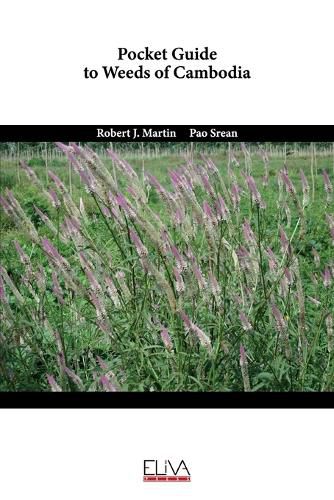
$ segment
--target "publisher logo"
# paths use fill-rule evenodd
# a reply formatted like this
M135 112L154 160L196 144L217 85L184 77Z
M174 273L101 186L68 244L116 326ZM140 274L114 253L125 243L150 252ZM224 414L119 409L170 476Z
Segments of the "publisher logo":
M178 461L166 459L167 460L145 459L144 462L144 469L143 482L191 482L191 475L189 469L184 460Z

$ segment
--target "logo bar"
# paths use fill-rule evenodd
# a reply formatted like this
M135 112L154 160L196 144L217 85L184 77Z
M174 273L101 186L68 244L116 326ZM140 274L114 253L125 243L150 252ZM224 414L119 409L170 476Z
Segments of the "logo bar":
M157 476L151 475L147 476L143 475L143 481L146 482L190 482L192 477L188 476L163 476L155 475Z

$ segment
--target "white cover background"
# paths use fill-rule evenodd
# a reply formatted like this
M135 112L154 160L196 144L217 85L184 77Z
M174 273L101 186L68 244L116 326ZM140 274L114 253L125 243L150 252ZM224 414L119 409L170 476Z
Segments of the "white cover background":
M2 0L0 8L1 27L0 32L1 61L0 72L0 124L215 124L332 124L334 116L334 98L333 30L334 4L332 0L179 0L158 1L154 0L79 0ZM83 69L86 65L91 68L116 64L117 46L137 50L147 45L158 50L180 46L189 49L206 46L219 52L220 58L212 64L221 68L235 64L249 68L253 76L252 80L104 80L84 80ZM164 61L144 63L154 69L169 63Z
M333 0L303 1L283 0L177 1L159 2L151 0L131 1L90 0L72 1L4 0L1 4L0 124L324 124L332 124L334 115L333 14ZM332 494L333 411L296 410L1 410L0 415L1 444L0 459L1 498L6 500L113 499L244 499L265 500L330 498ZM147 45L157 49L181 46L189 49L206 45L221 54L214 66L240 64L249 68L253 76L252 80L116 80L83 80L83 68L115 64L116 48L122 46L137 50ZM183 458L190 467L193 481L189 484L146 484L142 482L144 458Z
M1 412L1 444L0 463L1 497L6 500L57 500L61 499L90 500L94 499L113 500L155 500L159 499L210 500L218 499L235 500L308 500L333 498L332 452L334 448L333 425L333 412L321 410L212 410L34 410ZM192 483L143 483L143 460L145 459L184 458L192 476Z

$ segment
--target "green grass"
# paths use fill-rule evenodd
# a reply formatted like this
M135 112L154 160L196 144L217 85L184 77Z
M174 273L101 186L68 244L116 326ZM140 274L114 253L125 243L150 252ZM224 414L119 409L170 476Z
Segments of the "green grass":
M200 223L193 235L186 237L187 227L174 227L169 213L155 189L144 187L148 200L148 207L161 218L179 250L185 254L190 245L206 277L213 269L221 289L219 296L198 290L193 274L189 269L183 273L185 293L176 295L177 311L173 311L163 288L154 277L143 270L134 246L129 240L126 226L121 228L111 219L106 220L92 196L86 192L78 176L69 170L69 161L58 159L48 165L72 191L72 198L77 206L83 203L86 215L81 221L85 231L80 250L89 253L94 274L101 280L109 273L115 279L122 302L120 309L105 298L106 311L110 334L99 327L95 310L85 294L73 292L60 271L58 278L64 294L64 305L60 304L52 290L52 274L54 267L39 244L33 242L22 225L16 223L0 209L1 263L23 297L24 303L20 305L10 289L6 288L11 314L4 308L2 314L2 340L0 344L0 390L50 390L45 374L53 375L63 390L81 390L81 382L85 390L101 390L101 378L105 373L110 381L122 391L241 391L245 389L245 373L240 368L239 344L245 345L247 356L247 371L252 391L308 391L333 390L333 359L330 351L326 319L333 311L333 285L324 288L321 274L326 266L333 266L334 257L326 215L333 212L333 204L327 205L321 172L326 169L332 177L332 157L317 158L314 199L303 211L306 231L302 233L299 213L290 196L284 195L291 213L290 225L283 207L278 205L277 174L283 166L282 158L271 158L269 164L269 185L263 188L261 180L264 170L262 159L252 155L252 173L267 207L265 211L258 210L250 198L243 177L243 157L239 155L241 166L234 168L238 183L244 188L239 213L232 213L231 223L219 223L213 234L218 248L212 258L208 235ZM74 248L72 242L61 242L61 229L54 235L34 211L34 204L48 215L56 228L60 228L66 215L64 205L58 212L40 190L10 162L2 161L0 173L1 194L9 187L37 230L40 238L48 238L68 261L80 285L87 291L89 283L78 258L78 247ZM234 250L245 244L241 224L245 218L249 219L257 240L255 254L260 276L234 270L234 253L221 243L223 235ZM128 220L127 224L138 231L149 252L149 258L166 280L173 279L174 262L170 255L163 256L145 226ZM144 169L155 175L166 189L173 190L168 171L182 167L184 159L175 155L144 160ZM264 252L269 247L294 274L294 281L285 297L280 296L279 287L271 275ZM18 241L31 261L35 274L41 265L45 274L45 290L36 286L36 274L31 286L38 300L22 280L27 267L20 262L14 246L13 240ZM311 185L310 157L292 157L287 160L290 179L296 185L299 202L302 198L299 171L303 169ZM271 313L271 300L277 303L287 323L291 357L287 356ZM183 309L193 322L200 327L211 340L212 352L208 352L186 328L179 314ZM298 263L300 277L287 257L280 255L278 229L281 224L292 241L293 251ZM305 325L306 345L300 346L300 306L297 283L301 286L305 307ZM225 152L212 157L226 186L230 186ZM36 158L29 163L44 185L55 188L47 177L43 160ZM252 330L245 332L240 322L238 300L245 300L243 307L249 314ZM66 357L66 366L81 379L80 384L65 374L57 358L60 349ZM173 351L166 349L160 337L161 324L167 327L173 343ZM117 172L118 189L131 199L127 192L128 179ZM142 159L136 159L131 162L144 186ZM196 199L201 203L211 197L199 186L195 186ZM137 209L144 219L152 221L152 214L145 205L139 205ZM129 297L115 276L118 271L124 271ZM321 256L320 268L316 267L312 254L313 247ZM216 190L222 194L222 186L215 177L212 181ZM53 331L59 331L62 347L57 346ZM113 176L112 160L102 159ZM190 221L195 220L192 207L186 206ZM252 289L249 299L242 296L248 288ZM308 297L319 300L320 306L315 305ZM101 367L98 357L108 365ZM196 156L195 163L204 164Z

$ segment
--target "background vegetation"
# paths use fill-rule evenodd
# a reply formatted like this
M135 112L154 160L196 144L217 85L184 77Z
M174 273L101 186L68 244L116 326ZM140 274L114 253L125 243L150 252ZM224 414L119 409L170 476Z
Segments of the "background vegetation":
M1 143L0 178L2 205L0 209L1 271L0 390L9 390L242 391L333 391L333 267L333 150L331 144L232 144L222 147L215 144L113 144L112 158L107 152L110 143L87 144L99 153L99 159L89 149L60 147L45 143ZM37 179L18 163L23 159L30 166ZM50 170L60 178L65 188L50 174Z

